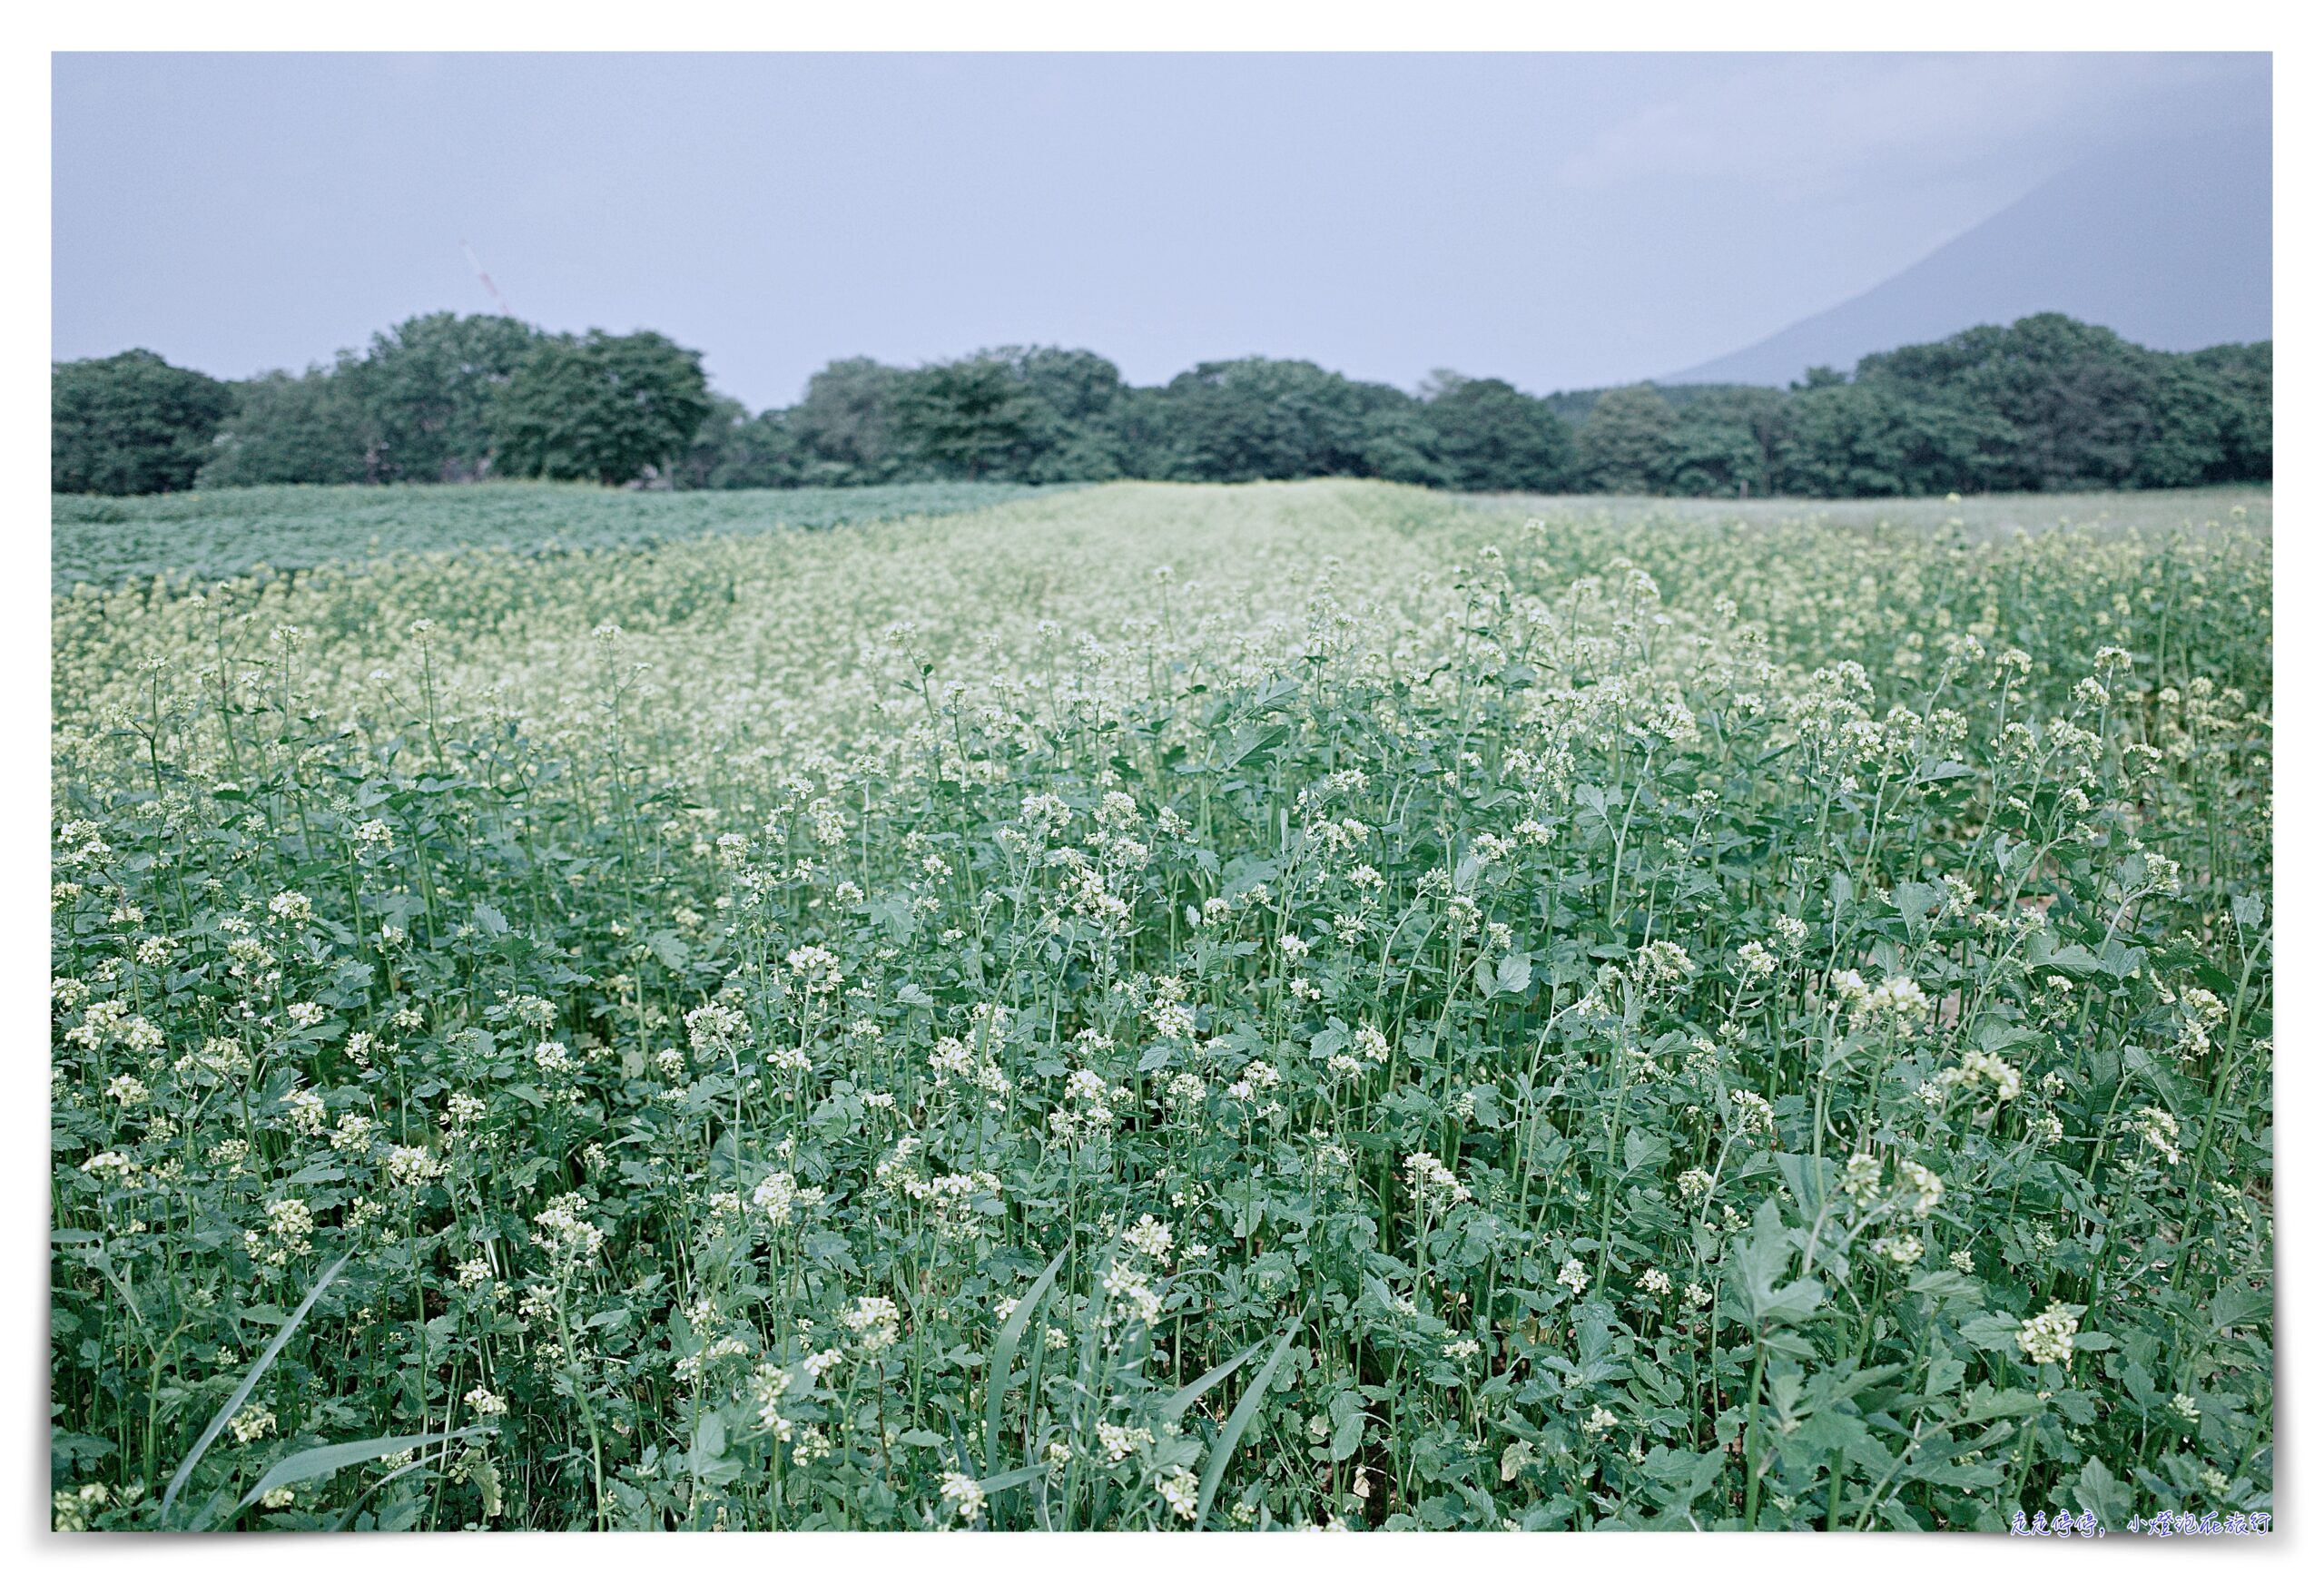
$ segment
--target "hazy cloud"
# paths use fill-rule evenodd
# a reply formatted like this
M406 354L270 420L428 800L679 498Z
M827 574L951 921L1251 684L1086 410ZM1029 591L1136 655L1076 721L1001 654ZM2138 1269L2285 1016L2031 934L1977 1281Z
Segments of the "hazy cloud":
M1742 57L1724 78L1662 99L1606 127L1553 169L1553 179L1567 189L1600 190L1658 179L1730 181L1797 196L1844 189L1876 172L1884 180L1956 172L2040 141L2053 169L2123 133L2149 115L2158 96L2182 103L2212 95L2221 117L2235 113L2233 84L2252 78L2252 58L2218 55L1958 54Z

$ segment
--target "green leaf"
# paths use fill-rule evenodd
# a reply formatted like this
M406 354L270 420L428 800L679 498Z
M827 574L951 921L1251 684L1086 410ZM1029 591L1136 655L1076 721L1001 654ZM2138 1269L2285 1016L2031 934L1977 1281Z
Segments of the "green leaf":
M2271 1293L2241 1287L2226 1287L2215 1293L2210 1304L2209 1320L2211 1330L2216 1332L2271 1320L2274 1308Z
M1970 1391L1955 1421L1964 1424L1972 1424L2006 1417L2018 1417L2039 1408L2042 1400L2035 1392L2021 1389L1998 1389L1989 1385L1980 1385Z
M1233 769L1256 753L1280 742L1289 734L1289 726L1277 725L1263 728L1245 727L1236 733L1216 768L1220 772Z
M691 954L687 942L674 931L663 929L648 935L646 943L665 967L673 971L683 971L689 964Z
M1037 1463L978 1480L980 1488L988 1495L1020 1486L1040 1478L1050 1470L1046 1463Z
M1729 1248L1729 1262L1754 1329L1763 1332L1770 1325L1800 1322L1810 1317L1825 1298L1826 1291L1820 1281L1801 1278L1778 1287L1777 1283L1790 1268L1794 1253L1772 1199L1762 1202L1751 1235L1734 1238Z
M1916 1460L1905 1470L1909 1478L1942 1487L1966 1490L1994 1486L2001 1482L2002 1473L2000 1468L1988 1463L1956 1464L1948 1460L1932 1460L1925 1462Z
M1531 983L1531 965L1530 956L1524 953L1512 953L1502 959L1495 982L1496 990L1502 994L1513 996L1524 994Z
M2044 935L2037 935L2028 951L2027 961L2033 967L2079 972L2094 972L2101 968L2100 959L2085 947L2076 944L2055 945Z
M1984 1287L1971 1277L1949 1266L1939 1266L1915 1273L1908 1281L1908 1289L1915 1293L1931 1298L1949 1312L1975 1309L1984 1299Z
M401 1467L394 1470L377 1480L357 1496L342 1512L338 1522L333 1527L333 1531L345 1531L355 1517L370 1498L386 1486L428 1469L435 1462L437 1453L415 1458Z
M1989 1313L1965 1321L1961 1326L1961 1335L1971 1346L1986 1351L2007 1351L2014 1347L2023 1322L2014 1316L1999 1313Z
M1668 1139L1654 1132L1634 1128L1624 1134L1622 1149L1624 1174L1634 1175L1667 1161L1671 1154Z
M2087 1460L2073 1487L2073 1499L2082 1508L2093 1513L2101 1523L2118 1528L2127 1519L2132 1492L2131 1485L2117 1478L2094 1454Z
M1831 1161L1812 1156L1777 1153L1775 1159L1803 1214L1811 1220L1822 1214L1836 1190L1838 1174L1837 1166Z

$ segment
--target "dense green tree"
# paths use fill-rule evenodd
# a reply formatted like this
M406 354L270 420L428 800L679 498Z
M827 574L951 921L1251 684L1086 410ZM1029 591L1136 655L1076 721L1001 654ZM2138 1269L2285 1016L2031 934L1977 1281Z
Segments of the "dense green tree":
M1081 429L1104 422L1125 388L1118 368L1108 359L1086 349L1049 347L1002 348L985 355L1008 362L1056 421L1068 429Z
M1551 491L1565 486L1575 464L1571 431L1546 401L1528 396L1499 379L1475 379L1440 370L1424 388L1422 413L1428 446L1447 487L1468 491Z
M596 480L610 486L633 482L651 470L664 474L694 440L712 408L699 355L651 330L616 337L594 329L585 337L548 337L529 352L490 405L488 418L497 471L512 476Z
M811 378L800 402L787 411L786 422L801 450L803 483L820 485L863 484L894 481L906 472L911 458L897 437L897 400L906 372L868 358L834 360Z
M377 439L359 398L356 379L347 371L351 359L343 357L339 368L312 367L298 376L279 369L239 385L236 409L217 438L212 457L199 477L209 487L283 484L348 484L382 481Z
M2157 358L2106 329L2051 312L2029 317L2006 327L1978 327L1945 339L1866 357L1857 367L1856 382L1891 388L1905 396L1995 417L2010 424L2016 437L2010 465L1992 481L1992 487L2056 490L2122 486L2134 479L2139 454L2156 427Z
M2174 360L2210 381L2221 402L2220 459L2205 482L2271 479L2272 476L2272 342L2222 345L2189 353Z
M1124 476L1117 409L1127 389L1117 366L1100 355L1084 349L1039 347L1001 349L990 354L1009 361L1035 402L1029 455L1021 477L1028 482L1098 481Z
M2046 314L1867 357L1851 375L1815 368L1787 391L1731 385L1649 386L1532 397L1501 380L1436 373L1414 395L1295 360L1253 358L1204 363L1158 388L1130 387L1108 359L1084 349L1008 346L908 370L858 358L833 362L812 376L797 405L757 415L706 391L697 357L653 334L547 338L512 319L435 313L405 321L327 368L264 376L231 392L143 352L55 368L53 486L132 492L204 482L440 481L501 472L629 481L650 470L686 488L868 484L947 477L1058 482L1128 477L1226 481L1348 475L1471 490L1833 495L2181 486L2272 477L2272 344L2159 354L2062 315Z
M1191 476L1176 418L1177 406L1165 387L1126 387L1110 411L1107 428L1112 455L1118 459L1120 476L1146 479L1186 478Z
M364 359L346 370L358 380L358 396L375 438L382 477L404 481L434 482L477 477L487 471L492 449L488 418L491 403L539 339L537 332L517 320L497 316L438 313L416 317L375 336Z
M1675 494L1695 496L1764 496L1773 491L1777 446L1787 403L1785 393L1770 389L1732 386L1678 408L1669 433L1668 487Z
M673 483L681 489L773 488L793 486L799 482L802 464L799 447L780 410L771 410L753 418L740 401L714 396L711 410L684 455L674 465Z
M1253 358L1204 363L1173 379L1166 388L1168 426L1174 432L1167 447L1173 476L1223 482L1333 476L1377 476L1376 451L1387 447L1376 425L1366 420L1408 398L1388 387L1360 384L1306 361Z
M1582 424L1576 439L1577 469L1589 488L1610 493L1649 494L1660 493L1669 483L1674 459L1671 438L1678 417L1669 402L1649 384L1611 390L1599 399Z
M2217 477L2223 468L2227 448L2227 431L2231 418L2230 396L2219 379L2182 358L2161 358L2154 366L2149 416L2130 458L2130 477L2120 481L2143 487L2192 487Z
M1794 392L1785 406L1771 457L1775 485L1782 493L1819 497L1918 496L1985 488L1997 467L2005 465L2015 436L2004 419L1945 403L1918 399L1887 385L1861 382L1819 383Z
M1045 424L1044 408L1016 366L1000 355L981 354L915 369L899 384L896 398L897 433L901 441L940 475L974 480L990 477L1026 477Z
M1787 407L1785 427L1777 444L1777 464L1783 492L1821 497L1907 494L1905 401L1899 396L1873 388L1841 382L1814 384L1794 393Z
M1360 476L1433 487L1449 487L1452 478L1435 451L1436 435L1419 403L1394 392L1395 399L1367 399L1360 408L1358 450Z
M140 349L110 357L54 364L52 369L52 489L60 492L127 496L189 488L211 453L213 438L232 409L235 396L229 386L198 371L172 367L156 353Z

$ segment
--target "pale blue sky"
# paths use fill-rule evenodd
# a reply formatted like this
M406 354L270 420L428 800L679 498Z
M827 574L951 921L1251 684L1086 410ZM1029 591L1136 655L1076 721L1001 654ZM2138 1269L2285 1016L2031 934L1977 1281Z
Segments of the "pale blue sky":
M1265 352L1407 386L1442 366L1543 390L1614 383L1715 358L1872 286L2084 156L2135 138L2270 113L2265 55L77 55L54 63L54 355L98 356L137 344L226 378L320 359L413 312L490 308L460 249L471 242L517 313L556 329L656 328L704 352L714 382L757 408L786 403L825 360L861 352L907 364L1003 342L1089 346L1150 383L1205 359Z

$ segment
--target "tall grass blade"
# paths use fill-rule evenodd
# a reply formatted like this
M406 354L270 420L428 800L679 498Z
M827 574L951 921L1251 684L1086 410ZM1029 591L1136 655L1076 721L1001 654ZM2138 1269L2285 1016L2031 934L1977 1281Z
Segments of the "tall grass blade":
M393 1436L313 1448L286 1457L267 1471L233 1509L231 1515L239 1513L277 1488L329 1475L351 1465L444 1441L469 1439L492 1432L479 1425L421 1435Z
M411 1461L389 1472L369 1486L345 1509L331 1531L345 1531L365 1505L387 1485L435 1466L443 1453L436 1452L416 1458Z
M1070 1243L1062 1248L1013 1311L996 1340L988 1364L984 1420L984 1466L989 1470L998 1462L1000 1412L1014 1358L1024 1331L1045 1299L1070 1248Z
M351 1251L343 1254L326 1270L215 1415L170 1480L159 1512L164 1519L179 1493L206 1451L248 1399L259 1380L277 1357L317 1301L353 1255Z
M1209 1455L1199 1487L1193 1529L1201 1530L1222 1476L1248 1425L1261 1405L1269 1382L1287 1355L1299 1326L1295 1323L1285 1331L1270 1358L1245 1391Z
M1181 1419L1208 1390L1243 1365L1265 1344L1262 1339L1226 1362L1209 1371L1169 1398L1164 1405L1163 1416L1166 1421L1176 1421Z

